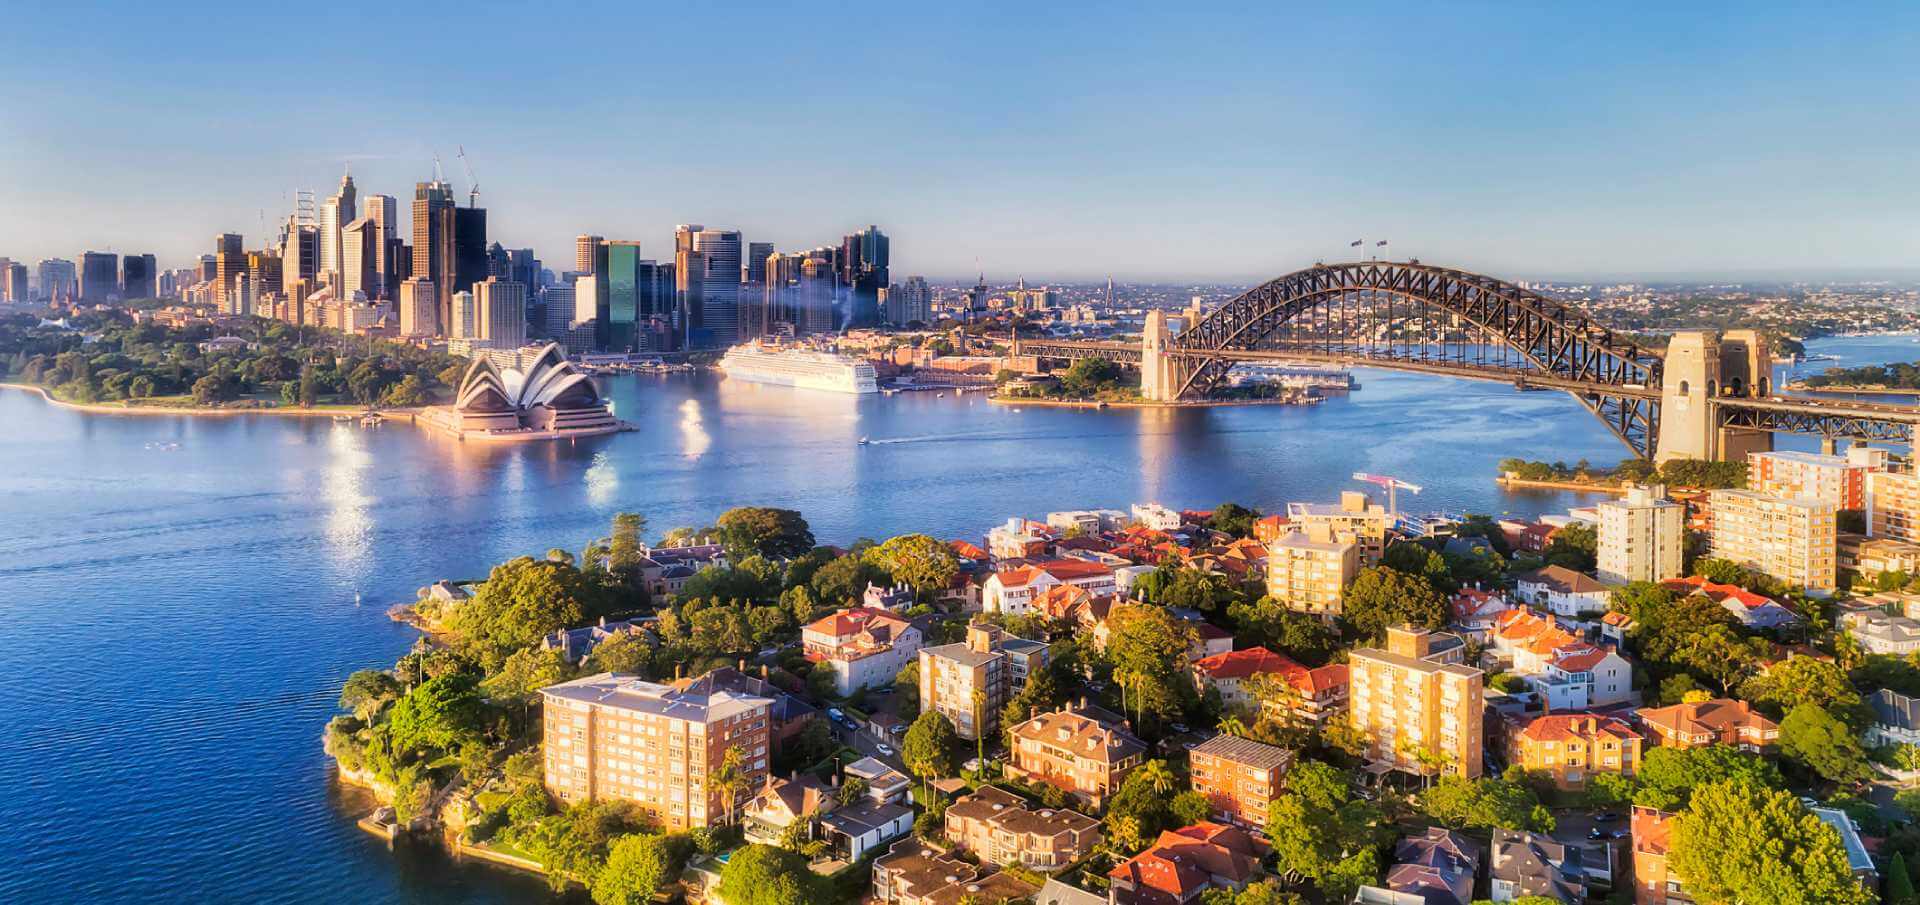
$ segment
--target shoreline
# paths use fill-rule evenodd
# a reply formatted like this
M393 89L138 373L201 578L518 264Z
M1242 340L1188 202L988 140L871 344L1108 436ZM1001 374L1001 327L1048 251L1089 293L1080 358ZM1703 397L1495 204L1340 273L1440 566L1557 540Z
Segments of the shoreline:
M1128 401L1108 402L1080 400L1028 399L988 395L988 401L995 404L1008 405L1027 405L1064 408L1115 408L1151 409L1160 408L1208 408L1212 407L1273 405L1310 407L1319 404L1317 400L1310 402L1280 399L1233 399L1162 402L1144 401Z
M1831 385L1815 387L1798 384L1790 384L1784 388L1787 392L1817 394L1852 395L1860 394L1920 396L1920 388L1880 387L1869 385Z
M45 402L60 408L95 414L155 416L201 416L224 417L248 415L265 415L283 417L332 417L340 415L362 416L368 413L366 409L354 406L302 408L286 406L250 408L229 408L150 406L135 406L116 403L72 403L54 397L43 387L31 384L0 382L0 389L11 389L38 394ZM423 409L411 408L382 409L374 413L384 421L415 415Z
M1564 490L1615 495L1624 495L1628 488L1622 484L1604 484L1555 479L1535 480L1509 477L1505 475L1498 475L1494 480L1503 487L1509 488Z

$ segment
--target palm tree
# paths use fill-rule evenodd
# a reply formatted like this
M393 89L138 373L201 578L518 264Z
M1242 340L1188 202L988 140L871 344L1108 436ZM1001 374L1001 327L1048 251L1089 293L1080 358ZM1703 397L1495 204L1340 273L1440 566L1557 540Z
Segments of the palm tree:
M743 757L739 748L735 746L727 749L720 763L712 773L710 779L711 785L722 793L726 810L726 820L730 826L734 821L734 813L739 792L746 782L746 778L741 770Z
M1244 721L1237 716L1229 715L1220 720L1217 727L1219 731L1225 734L1243 737L1249 737L1249 731Z
M987 700L985 689L975 688L972 692L972 702L974 710L974 729L976 741L978 765L981 772L985 773L984 742L986 731L984 723Z
M1149 760L1139 768L1139 772L1146 784L1155 792L1163 795L1171 792L1175 784L1175 779L1164 760Z

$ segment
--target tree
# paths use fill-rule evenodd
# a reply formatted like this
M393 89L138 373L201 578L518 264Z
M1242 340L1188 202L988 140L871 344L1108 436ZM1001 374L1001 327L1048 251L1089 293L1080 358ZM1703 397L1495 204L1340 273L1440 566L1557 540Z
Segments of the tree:
M619 837L610 845L606 862L593 881L590 893L598 905L646 905L665 883L679 874L690 847L684 838L651 834L630 834Z
M214 405L232 398L233 394L224 380L211 373L196 380L190 391L196 405L207 406Z
M1864 730L1873 716L1844 670L1835 664L1808 656L1792 656L1744 682L1740 688L1740 696L1756 704L1772 708L1777 713L1786 713L1806 703L1824 709L1845 721L1856 730Z
M1812 704L1801 704L1793 709L1780 724L1779 741L1782 755L1829 781L1837 783L1864 782L1872 777L1872 770L1856 735L1841 721L1819 706Z
M954 768L952 749L956 736L952 723L943 715L935 711L926 711L917 718L904 736L901 747L901 755L907 767L925 783L952 775Z
M1236 602L1228 607L1227 616L1233 627L1236 639L1242 647L1261 646L1283 653L1310 667L1325 665L1340 646L1338 635L1325 621L1304 613L1293 612L1272 598L1263 596L1257 600Z
M386 405L398 407L411 407L423 405L429 400L427 387L417 374L407 374L397 383L387 389L383 400Z
M866 557L895 580L911 587L923 602L949 587L959 568L958 558L947 544L926 534L908 534L892 538L867 552Z
M586 673L612 672L651 675L654 651L644 635L632 632L621 632L595 646L587 659Z
M1237 538L1243 538L1251 536L1254 523L1262 517L1259 510L1248 507L1232 502L1224 502L1214 509L1208 523L1209 528Z
M1889 905L1913 905L1920 900L1920 891L1916 891L1915 885L1903 852L1895 851L1890 859L1883 891L1883 901Z
M1876 897L1854 878L1839 834L1802 805L1791 793L1768 790L1737 782L1717 782L1696 790L1690 806L1676 818L1671 833L1669 865L1694 900L1705 903L1777 903L1781 905L1869 905Z
M755 554L771 558L787 558L800 556L813 548L815 541L807 523L798 511L765 507L738 507L725 512L716 520L716 529L730 556L737 560Z
M738 804L739 794L745 786L748 777L743 769L744 759L739 746L730 746L723 755L720 764L710 773L709 782L723 797L727 822L730 826L734 821L734 813Z
M1123 690L1123 700L1130 701L1138 726L1151 711L1156 717L1167 717L1179 712L1183 696L1192 694L1192 685L1185 672L1193 628L1158 605L1114 605L1107 620L1110 633L1105 655L1113 666L1113 677Z
M604 591L578 570L563 563L521 557L495 567L473 593L473 597L454 612L447 625L467 649L485 664L497 664L510 653L562 628L580 624L608 609Z
M1126 842L1138 841L1137 845L1117 844L1117 850L1134 851L1170 827L1172 816L1169 797L1175 781L1164 760L1156 759L1145 762L1127 774L1109 802L1105 821L1108 834Z
M1717 782L1736 781L1762 788L1785 788L1785 783L1777 767L1769 760L1727 745L1711 745L1688 749L1666 746L1653 747L1645 753L1633 800L1636 805L1671 811L1684 809L1696 788Z
M339 707L352 711L364 721L368 721L386 705L399 697L403 690L397 679L389 673L381 670L360 670L351 674L343 685L339 700Z
M887 584L892 580L886 571L874 560L862 555L849 554L826 563L813 572L810 583L813 599L834 607L847 605L859 598L870 584Z
M646 522L645 517L639 513L621 512L614 516L608 546L608 570L631 584L636 581L642 557L641 551Z
M474 674L467 672L457 672L430 679L411 690L394 705L387 724L395 747L403 751L452 750L480 733L484 718L484 710Z
M534 644L508 655L501 668L487 678L482 685L486 692L493 699L525 704L530 702L540 689L562 682L571 675L573 669L559 649L546 649Z
M778 847L751 843L735 851L722 869L718 892L729 905L804 905L821 900L824 890L809 868L806 859L797 853Z
M1557 565L1583 572L1590 571L1595 567L1597 560L1597 533L1594 527L1583 523L1576 522L1565 526L1555 531L1544 553L1544 561L1550 565Z
M984 748L988 697L985 688L975 687L971 693L972 714L976 740L976 756L981 766L985 764Z
M1488 829L1495 828L1547 832L1552 830L1554 819L1531 789L1522 783L1499 777L1484 777L1473 781L1448 775L1420 794L1419 800L1423 811L1440 823L1457 828Z
M1377 848L1392 831L1380 809L1371 802L1352 797L1346 774L1320 761L1301 760L1289 774L1287 790L1270 803L1266 828L1280 872L1291 879L1312 879L1333 902L1347 899L1354 892L1350 885L1363 874L1369 883L1378 871Z
M1449 612L1446 598L1431 580L1385 567L1369 567L1361 571L1349 584L1342 598L1342 607L1347 622L1356 637L1370 639L1383 637L1388 627L1404 623L1431 630L1438 630L1446 624Z

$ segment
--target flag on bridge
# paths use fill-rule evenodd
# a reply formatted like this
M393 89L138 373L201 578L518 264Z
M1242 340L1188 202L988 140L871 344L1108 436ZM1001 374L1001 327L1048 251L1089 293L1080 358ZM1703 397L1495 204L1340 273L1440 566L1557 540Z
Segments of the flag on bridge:
M1384 247L1388 245L1388 240L1381 240L1376 243L1376 247Z
M1364 244L1364 240L1355 240L1350 243L1350 247L1359 247Z

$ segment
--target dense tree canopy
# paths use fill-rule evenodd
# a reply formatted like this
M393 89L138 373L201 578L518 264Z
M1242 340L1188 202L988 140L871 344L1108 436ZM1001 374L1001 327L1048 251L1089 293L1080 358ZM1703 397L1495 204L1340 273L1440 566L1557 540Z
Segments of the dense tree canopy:
M895 581L910 586L923 601L946 590L959 570L958 558L947 544L926 534L908 534L895 537L868 551L867 556Z
M1706 905L1765 902L1780 905L1867 905L1877 898L1855 880L1838 833L1810 812L1790 793L1768 790L1737 782L1717 782L1695 790L1690 806L1677 817L1672 831L1669 867L1678 875L1691 898Z
M596 579L565 563L521 557L495 567L474 592L472 598L456 608L447 624L465 648L487 663L501 663L509 653L559 629L579 625L609 610L609 595Z
M1354 637L1362 639L1383 638L1388 627L1407 622L1419 628L1435 630L1445 627L1449 614L1446 596L1427 578L1386 567L1370 567L1360 571L1348 586L1342 600L1343 615Z
M797 853L776 846L750 844L734 851L722 871L718 891L729 905L810 905L821 900L825 891L820 880L809 869L806 859Z
M1287 790L1271 802L1266 827L1280 873L1289 877L1311 879L1326 895L1328 901L1345 901L1360 884L1373 882L1380 870L1379 849L1394 833L1378 805L1351 795L1346 773L1319 761L1303 760L1288 774Z
M734 558L739 559L752 555L774 558L796 557L806 553L814 547L814 537L807 523L798 511L766 507L738 507L725 512L715 521L720 539Z

